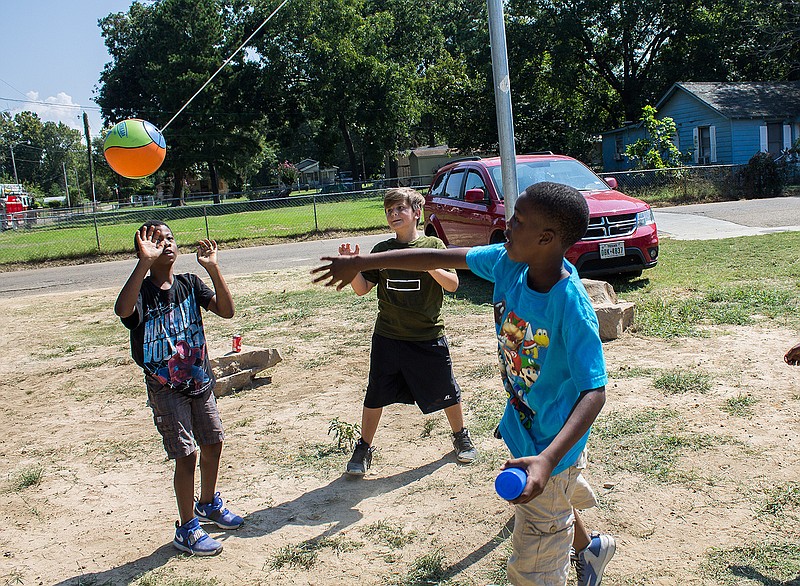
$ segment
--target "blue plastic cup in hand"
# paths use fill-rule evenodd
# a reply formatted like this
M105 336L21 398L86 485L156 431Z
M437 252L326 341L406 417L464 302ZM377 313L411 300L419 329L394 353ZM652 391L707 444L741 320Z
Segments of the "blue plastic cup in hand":
M527 481L527 474L525 470L518 468L507 468L500 472L495 481L495 489L499 496L510 501L515 499L520 496L524 489Z

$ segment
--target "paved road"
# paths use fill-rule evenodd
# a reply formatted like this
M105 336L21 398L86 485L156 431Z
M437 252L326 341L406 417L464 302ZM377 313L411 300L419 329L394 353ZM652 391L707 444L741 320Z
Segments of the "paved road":
M800 231L800 196L768 199L691 205L655 209L656 222L661 236L678 239L713 239L764 234L781 231ZM120 288L135 264L132 258L128 260L0 273L0 298L58 291L78 291L90 288ZM314 266L320 256L335 254L341 239L335 239L224 250L221 256L221 263L225 276L232 276L299 266ZM351 237L350 242L359 244L363 250L369 250L375 242L387 238L386 234ZM176 267L181 272L202 270L197 265L192 254L179 255Z

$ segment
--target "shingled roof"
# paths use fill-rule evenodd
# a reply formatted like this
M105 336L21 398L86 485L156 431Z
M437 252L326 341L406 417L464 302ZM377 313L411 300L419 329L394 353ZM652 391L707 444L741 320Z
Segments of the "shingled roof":
M681 89L693 95L728 118L792 118L800 116L800 81L793 82L680 82L675 84L658 103L657 109L672 96L675 91Z

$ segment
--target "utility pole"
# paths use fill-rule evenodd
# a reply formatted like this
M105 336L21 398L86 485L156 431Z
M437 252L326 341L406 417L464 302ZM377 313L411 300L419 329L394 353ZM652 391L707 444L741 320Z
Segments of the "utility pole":
M92 198L93 206L96 212L96 198L93 173L93 169L92 146L89 125L88 116L84 111L83 115L83 119L85 132L85 136L87 144L89 178L89 180Z
M97 248L99 253L101 251L99 237L99 233L97 223L97 211L95 189L93 175L93 165L91 140L89 126L88 115L84 111L83 116L84 128L87 145L88 159L89 179L93 205L93 212L94 224L96 235Z
M17 170L15 162L14 152L13 149L13 145L9 144L10 149L13 169L15 181L16 184L19 184L19 182L17 174Z
M514 132L511 98L511 91L508 66L507 50L502 0L487 0L488 16L497 123L498 123L499 146L506 221L510 221L518 194Z
M70 198L69 191L67 174L66 170L65 163L66 162L62 161L62 168L64 176L65 183L65 187L67 202L67 208L71 207L70 202Z

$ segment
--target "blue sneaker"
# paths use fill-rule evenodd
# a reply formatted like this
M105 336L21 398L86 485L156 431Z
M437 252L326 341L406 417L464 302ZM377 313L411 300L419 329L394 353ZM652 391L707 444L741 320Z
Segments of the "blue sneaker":
M605 567L615 553L616 546L614 538L610 535L601 534L593 532L590 543L584 550L572 554L572 562L575 567L579 586L600 586Z
M243 522L243 518L229 511L224 505L219 492L215 493L212 503L206 504L201 504L195 501L194 512L200 521L207 522L212 522L222 529L234 530L239 528Z
M204 556L212 556L221 552L223 548L222 543L210 537L200 526L197 518L193 517L190 521L181 526L176 520L176 529L173 544L176 549L193 555Z

